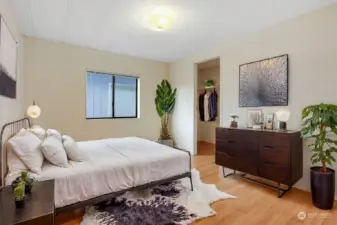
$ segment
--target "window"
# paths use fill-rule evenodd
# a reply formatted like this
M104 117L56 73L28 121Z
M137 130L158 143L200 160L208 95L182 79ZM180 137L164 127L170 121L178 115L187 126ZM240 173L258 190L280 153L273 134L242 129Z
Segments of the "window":
M138 78L129 76L116 75L92 72L87 72L86 100L86 119L125 118L137 118L138 92Z

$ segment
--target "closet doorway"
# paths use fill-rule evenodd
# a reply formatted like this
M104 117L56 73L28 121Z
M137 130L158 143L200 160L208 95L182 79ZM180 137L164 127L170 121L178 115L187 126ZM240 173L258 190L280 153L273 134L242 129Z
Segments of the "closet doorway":
M215 131L220 124L220 59L216 58L197 64L197 91L196 89L197 99L197 155L215 155L215 142L216 138Z

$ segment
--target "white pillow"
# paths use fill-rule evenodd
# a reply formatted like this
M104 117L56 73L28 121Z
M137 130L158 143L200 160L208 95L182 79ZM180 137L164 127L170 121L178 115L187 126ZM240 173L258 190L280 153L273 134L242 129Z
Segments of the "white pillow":
M80 150L77 144L74 139L69 136L65 135L62 136L63 141L63 145L65 149L67 155L69 159L73 160L74 161L81 162L85 160L86 158L86 157L83 151Z
M43 163L43 157L42 153L40 149L41 140L35 135L31 133L28 131L22 131L24 132L20 132L16 135L10 139L8 140L8 144L9 148L11 148L16 155L32 172L39 173L41 172L41 168Z
M52 129L48 129L47 132L47 138L49 136L53 136L57 138L58 140L62 142L62 135L56 130Z
M22 162L14 152L12 148L6 143L5 145L6 147L7 158L8 172L10 174L18 174L22 172L23 171L27 171L29 170L27 166Z
M59 139L54 136L48 136L43 142L41 145L41 149L43 154L48 161L53 164L60 167L69 167L69 166L66 153L62 143Z
M46 130L39 126L35 125L33 127L28 130L30 132L37 136L39 139L43 141L46 137Z

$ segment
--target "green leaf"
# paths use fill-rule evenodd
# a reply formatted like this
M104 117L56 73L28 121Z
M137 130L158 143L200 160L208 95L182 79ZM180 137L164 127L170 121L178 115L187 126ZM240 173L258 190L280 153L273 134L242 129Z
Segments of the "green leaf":
M337 135L337 105L329 104L322 104L307 106L302 111L302 121L301 134L303 138L308 139L313 139L315 144L309 144L308 147L312 149L313 153L310 159L313 164L318 163L324 161L331 166L335 159L333 155L337 153L337 145L336 136L330 138L331 134Z

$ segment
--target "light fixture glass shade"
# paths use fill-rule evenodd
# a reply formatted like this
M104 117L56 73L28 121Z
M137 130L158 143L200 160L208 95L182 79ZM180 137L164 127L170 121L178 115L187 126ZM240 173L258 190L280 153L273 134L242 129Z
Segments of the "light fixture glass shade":
M277 120L284 122L287 122L289 120L290 116L290 112L286 110L281 110L277 112L276 111L276 116Z
M33 105L29 106L27 110L27 115L32 118L38 118L40 116L41 112L41 111L40 107L36 105L33 102Z
M175 13L171 10L167 8L161 7L157 8L155 8L151 13L148 19L149 27L150 25L151 29L158 31L161 31L166 30L172 27L172 26L175 21Z

